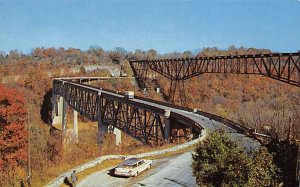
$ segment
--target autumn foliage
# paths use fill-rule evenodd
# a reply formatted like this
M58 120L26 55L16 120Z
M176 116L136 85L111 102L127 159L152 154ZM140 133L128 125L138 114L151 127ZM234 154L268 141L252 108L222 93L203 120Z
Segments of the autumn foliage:
M26 166L27 150L27 140L26 121L27 113L24 107L24 97L11 88L7 88L0 84L0 151L0 170L3 171L2 176L5 172L12 171L16 171L16 168Z

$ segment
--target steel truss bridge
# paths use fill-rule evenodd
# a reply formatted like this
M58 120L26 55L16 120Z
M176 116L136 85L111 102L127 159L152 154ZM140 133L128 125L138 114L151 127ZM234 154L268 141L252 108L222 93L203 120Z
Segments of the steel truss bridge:
M196 122L176 112L164 109L158 105L148 104L152 101L140 97L136 97L133 99L127 99L122 95L112 91L87 85L80 83L86 80L95 80L98 78L93 78L63 79L53 79L52 102L53 116L58 115L58 104L59 98L63 98L62 130L64 135L66 128L66 108L68 106L77 111L92 121L98 121L98 130L100 138L100 142L103 141L103 137L106 132L111 132L115 128L119 129L123 132L144 143L155 145L159 145L165 142L173 141L177 138L189 139L198 137L203 128ZM183 131L183 134L179 135L179 131Z
M130 64L132 68L139 85L142 89L146 88L146 80L155 77L156 72L157 73L165 77L171 81L168 96L173 103L176 90L179 90L181 100L183 105L185 104L184 85L184 81L193 77L206 73L244 74L262 75L282 82L299 87L300 87L300 52L297 53L274 53L266 54L223 56L204 57L194 58L165 59L130 61Z

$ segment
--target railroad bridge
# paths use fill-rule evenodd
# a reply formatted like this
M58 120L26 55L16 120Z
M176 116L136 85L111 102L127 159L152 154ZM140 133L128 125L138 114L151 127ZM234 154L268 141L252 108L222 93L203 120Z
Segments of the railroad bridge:
M193 77L206 73L242 74L260 75L264 76L299 87L300 87L300 51L297 53L274 53L264 54L242 55L218 56L191 58L167 59L144 60L134 61L136 60L129 61L137 81L142 89L147 88L146 83L148 79L154 79L158 73L170 80L170 87L167 94L169 101L174 102L175 92L180 93L181 105L186 106L186 101L184 85L184 81Z
M98 121L98 126L99 142L103 141L104 134L108 132L114 132L120 136L120 130L144 143L156 145L172 141L181 137L187 140L198 137L203 128L201 124L183 114L170 109L179 109L199 114L223 123L241 133L249 133L251 130L224 118L200 111L189 109L171 104L139 97L133 99L129 99L113 91L102 88L95 87L80 83L86 80L97 80L97 77L91 78L77 77L79 78L59 78L53 79L52 112L53 121L59 121L62 125L62 133L66 134L66 112L69 105L74 111L74 120L73 135L75 139L78 135L77 124L77 112L85 116L92 121ZM206 57L182 59L162 59L152 60L130 61L135 77L141 88L145 88L147 79L153 78L153 74L157 73L167 78L171 81L169 92L169 96L173 102L175 93L176 92L184 93L184 81L190 78L206 73L221 73L261 75L299 87L300 87L300 53L267 54L247 55ZM182 102L184 105L184 98Z

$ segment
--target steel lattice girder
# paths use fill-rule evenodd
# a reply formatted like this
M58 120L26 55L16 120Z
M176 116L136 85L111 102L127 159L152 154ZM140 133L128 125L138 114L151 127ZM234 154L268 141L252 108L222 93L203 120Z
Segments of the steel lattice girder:
M133 135L137 139L146 143L154 141L156 142L164 140L164 128L162 123L163 115L158 113L149 111L139 107L111 99L112 98L101 97L101 101L103 110L101 115L103 118L102 120L106 123L110 124L128 134Z
M113 126L119 129L133 137L145 143L158 143L166 140L165 134L164 116L165 111L160 108L126 99L120 95L112 93L108 93L98 88L94 88L90 86L54 79L53 82L53 94L64 97L69 106L91 120L94 121L100 120L105 123ZM188 128L194 128L199 133L203 127L193 122L191 122L189 127L182 125ZM171 115L174 120L181 120L183 122L192 121L172 113Z
M206 73L219 73L242 74L255 74L262 75L293 85L300 87L300 53L283 53L279 54L274 54L243 55L227 56L222 56L179 59L162 59L152 60L130 61L131 65L134 70L134 72L139 79L144 80L146 75L149 70L152 70L166 77L171 80L184 80Z

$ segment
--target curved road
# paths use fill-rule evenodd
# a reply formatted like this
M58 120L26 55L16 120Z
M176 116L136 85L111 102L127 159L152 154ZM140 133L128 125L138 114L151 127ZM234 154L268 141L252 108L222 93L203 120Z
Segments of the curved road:
M155 160L154 159L153 168L143 173L139 176L134 178L122 178L110 176L108 170L104 170L94 173L87 177L78 184L79 187L116 186L154 186L152 187L159 186L171 186L169 187L178 186L185 187L196 186L195 178L193 177L190 165L191 165L192 161L190 152L177 156L169 157L161 159ZM232 140L239 142L239 144L247 149L247 150L256 149L259 147L259 143L256 141L244 135L238 133L233 129L218 122L207 118L198 114L190 112L159 105L142 100L137 99L133 99L134 101L158 107L172 111L183 115L193 120L198 123L202 126L209 131L214 131L218 129L223 129L230 136Z
M191 163L191 154L192 153L188 152L178 156L167 157L162 159L154 160L151 169L143 172L136 177L127 178L123 177L112 176L109 174L109 170L114 168L111 168L93 173L80 182L76 187L101 187L99 186L108 187L110 186L115 187L133 186L138 187L142 186L155 187L159 186L168 187L184 186L191 187L196 186L196 181L192 176L192 172L190 167Z

